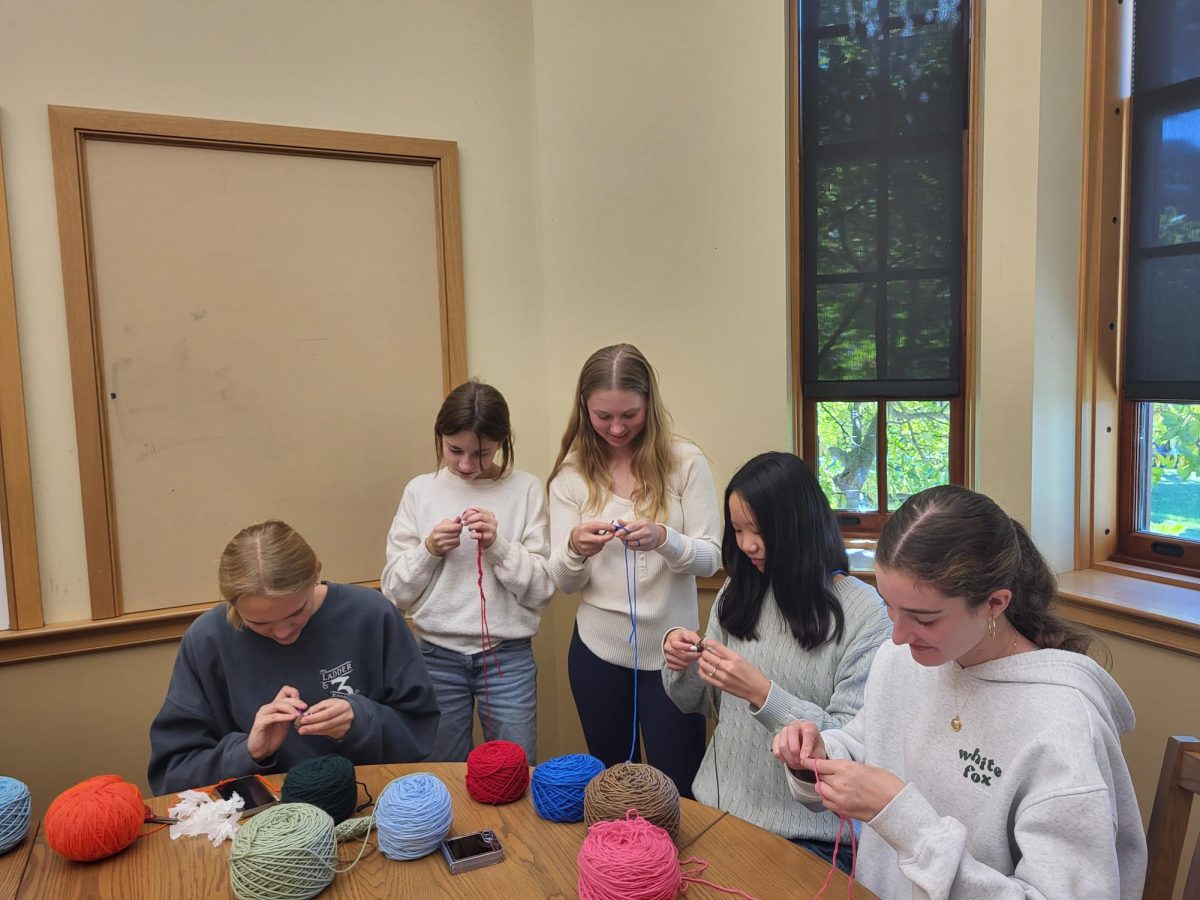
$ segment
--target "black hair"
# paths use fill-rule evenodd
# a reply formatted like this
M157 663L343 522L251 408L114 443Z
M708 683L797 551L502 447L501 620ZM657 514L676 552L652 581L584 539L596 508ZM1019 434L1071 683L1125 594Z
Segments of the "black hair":
M768 587L772 588L776 604L801 647L809 651L830 640L839 641L844 631L844 613L832 586L835 572L848 570L848 558L833 511L818 482L805 462L793 454L768 451L749 460L734 474L725 491L725 525L721 555L730 580L719 603L719 622L732 634L744 640L758 640L757 626ZM738 546L729 511L730 496L736 493L751 512L765 546L765 573L760 573Z

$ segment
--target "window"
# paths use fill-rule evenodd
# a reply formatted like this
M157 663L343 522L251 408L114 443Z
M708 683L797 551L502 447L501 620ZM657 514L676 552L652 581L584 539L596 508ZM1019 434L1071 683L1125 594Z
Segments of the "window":
M798 0L796 83L793 88L793 140L798 150L794 192L793 291L798 297L803 449L849 535L876 535L883 520L911 494L937 484L964 480L964 331L968 249L965 181L969 166L970 7L966 0Z
M1119 459L1119 538L1115 558L1190 574L1200 573L1200 120L1200 5L1193 0L1137 0L1133 8L1133 41L1123 41L1124 52L1132 49L1128 131L1128 227L1125 239L1126 269Z

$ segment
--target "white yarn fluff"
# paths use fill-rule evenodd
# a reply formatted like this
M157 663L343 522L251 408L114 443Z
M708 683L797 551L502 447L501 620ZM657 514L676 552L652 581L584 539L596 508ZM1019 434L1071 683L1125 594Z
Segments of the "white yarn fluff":
M232 840L240 827L238 823L245 802L236 792L230 800L216 799L203 792L188 790L178 794L180 802L168 810L168 816L177 820L169 829L170 837L174 840L185 835L190 836L203 835L208 837L214 846L218 846L226 839Z

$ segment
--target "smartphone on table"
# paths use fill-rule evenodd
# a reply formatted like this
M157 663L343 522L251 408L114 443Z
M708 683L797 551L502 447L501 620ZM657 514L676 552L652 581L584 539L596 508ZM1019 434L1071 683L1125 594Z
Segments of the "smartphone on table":
M257 774L223 781L214 786L214 793L222 799L231 799L236 792L244 801L243 818L279 803L279 797L270 783Z
M504 859L504 849L493 831L485 829L478 832L447 839L441 843L441 851L452 874L457 874L500 862Z

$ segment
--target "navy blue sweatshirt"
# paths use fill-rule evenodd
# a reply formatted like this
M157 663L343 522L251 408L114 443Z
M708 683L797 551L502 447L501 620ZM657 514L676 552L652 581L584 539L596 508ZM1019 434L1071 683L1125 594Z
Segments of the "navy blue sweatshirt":
M238 630L227 624L224 603L203 613L184 633L166 698L150 729L151 753L147 780L156 795L181 791L248 774L285 771L304 759L335 752L360 765L421 760L431 752L439 715L434 691L418 648L400 612L377 592L363 587L329 583L326 598L293 644L285 646L246 629ZM354 721L341 742L326 736L302 736L291 730L272 759L260 766L247 751L247 739L258 709L273 700L283 685L293 686L309 707L327 698L343 698L353 705Z

